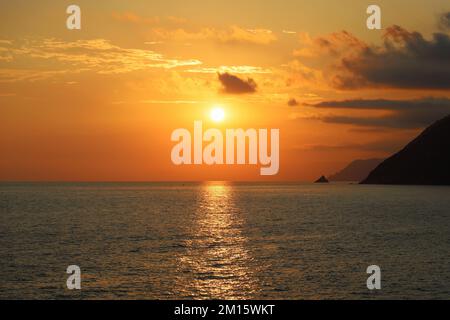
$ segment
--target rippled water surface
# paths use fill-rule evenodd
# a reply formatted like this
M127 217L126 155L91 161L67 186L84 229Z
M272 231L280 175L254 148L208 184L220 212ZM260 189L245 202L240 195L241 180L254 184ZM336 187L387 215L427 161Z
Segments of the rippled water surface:
M450 299L450 187L440 187L283 184L239 184L219 183L202 183L44 184L0 184L0 298L45 299L51 298L123 299L192 299L308 299L425 298ZM382 268L382 291L370 292L366 286L366 268L374 263ZM65 290L68 265L80 265L82 272L82 291Z

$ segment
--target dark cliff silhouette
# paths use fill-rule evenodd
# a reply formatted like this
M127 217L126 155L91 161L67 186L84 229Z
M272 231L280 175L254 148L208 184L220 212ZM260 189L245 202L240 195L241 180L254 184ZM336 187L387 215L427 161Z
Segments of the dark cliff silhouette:
M377 167L384 159L368 159L366 160L356 160L352 162L343 169L335 174L329 177L329 181L355 181L359 182L368 177L369 173Z
M438 121L429 127L410 143L402 150L380 164L377 168L372 171L366 179L361 182L363 184L391 184L414 185L450 185L450 115Z

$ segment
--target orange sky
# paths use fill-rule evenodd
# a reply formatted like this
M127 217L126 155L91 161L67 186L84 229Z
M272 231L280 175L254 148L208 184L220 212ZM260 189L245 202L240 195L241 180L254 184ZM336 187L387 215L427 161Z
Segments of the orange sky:
M65 25L67 1L19 1L2 4L0 35L0 180L89 181L240 180L259 180L259 166L173 166L170 157L172 131L178 128L192 129L194 120L203 120L206 127L233 128L280 128L280 173L268 180L310 180L336 172L352 160L388 156L412 139L430 121L446 112L450 95L445 78L431 82L425 78L413 79L415 75L432 74L448 71L449 59L438 55L442 43L433 38L434 33L441 34L445 43L450 31L442 15L450 11L449 1L381 1L383 30L368 31L365 24L368 1L312 1L247 1L243 4L208 1L139 1L77 2L82 11L82 30L67 31ZM216 105L222 105L227 119L221 124L210 123L209 112ZM217 76L226 73L236 78L244 92L236 92ZM421 46L434 54L422 55L413 45ZM249 79L257 84L255 90L248 90ZM439 105L430 112L425 108L435 103ZM350 101L345 107L335 102L343 100Z

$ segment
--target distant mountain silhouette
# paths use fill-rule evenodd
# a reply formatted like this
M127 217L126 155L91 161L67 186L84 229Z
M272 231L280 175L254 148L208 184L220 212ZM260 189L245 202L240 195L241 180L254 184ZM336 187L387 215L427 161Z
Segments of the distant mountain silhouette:
M450 115L443 119L438 121L429 127L401 151L386 160L382 163L374 170L370 174L361 184L388 184L419 185L450 185Z
M369 173L379 165L384 159L368 159L366 160L356 160L352 162L343 169L337 173L329 177L329 181L361 181L368 177Z
M325 176L321 176L318 180L315 181L315 183L329 183L329 181Z

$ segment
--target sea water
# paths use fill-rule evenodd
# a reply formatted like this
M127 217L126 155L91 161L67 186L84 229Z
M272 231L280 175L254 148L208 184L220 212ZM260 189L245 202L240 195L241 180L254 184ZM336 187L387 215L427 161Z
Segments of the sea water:
M240 183L208 182L201 183L0 183L0 298L39 299L285 299L352 299L421 298L450 299L450 188L425 186L372 186L345 184ZM366 268L371 265L379 265L382 273L382 290L368 291ZM81 270L81 290L67 290L68 265L78 265Z

